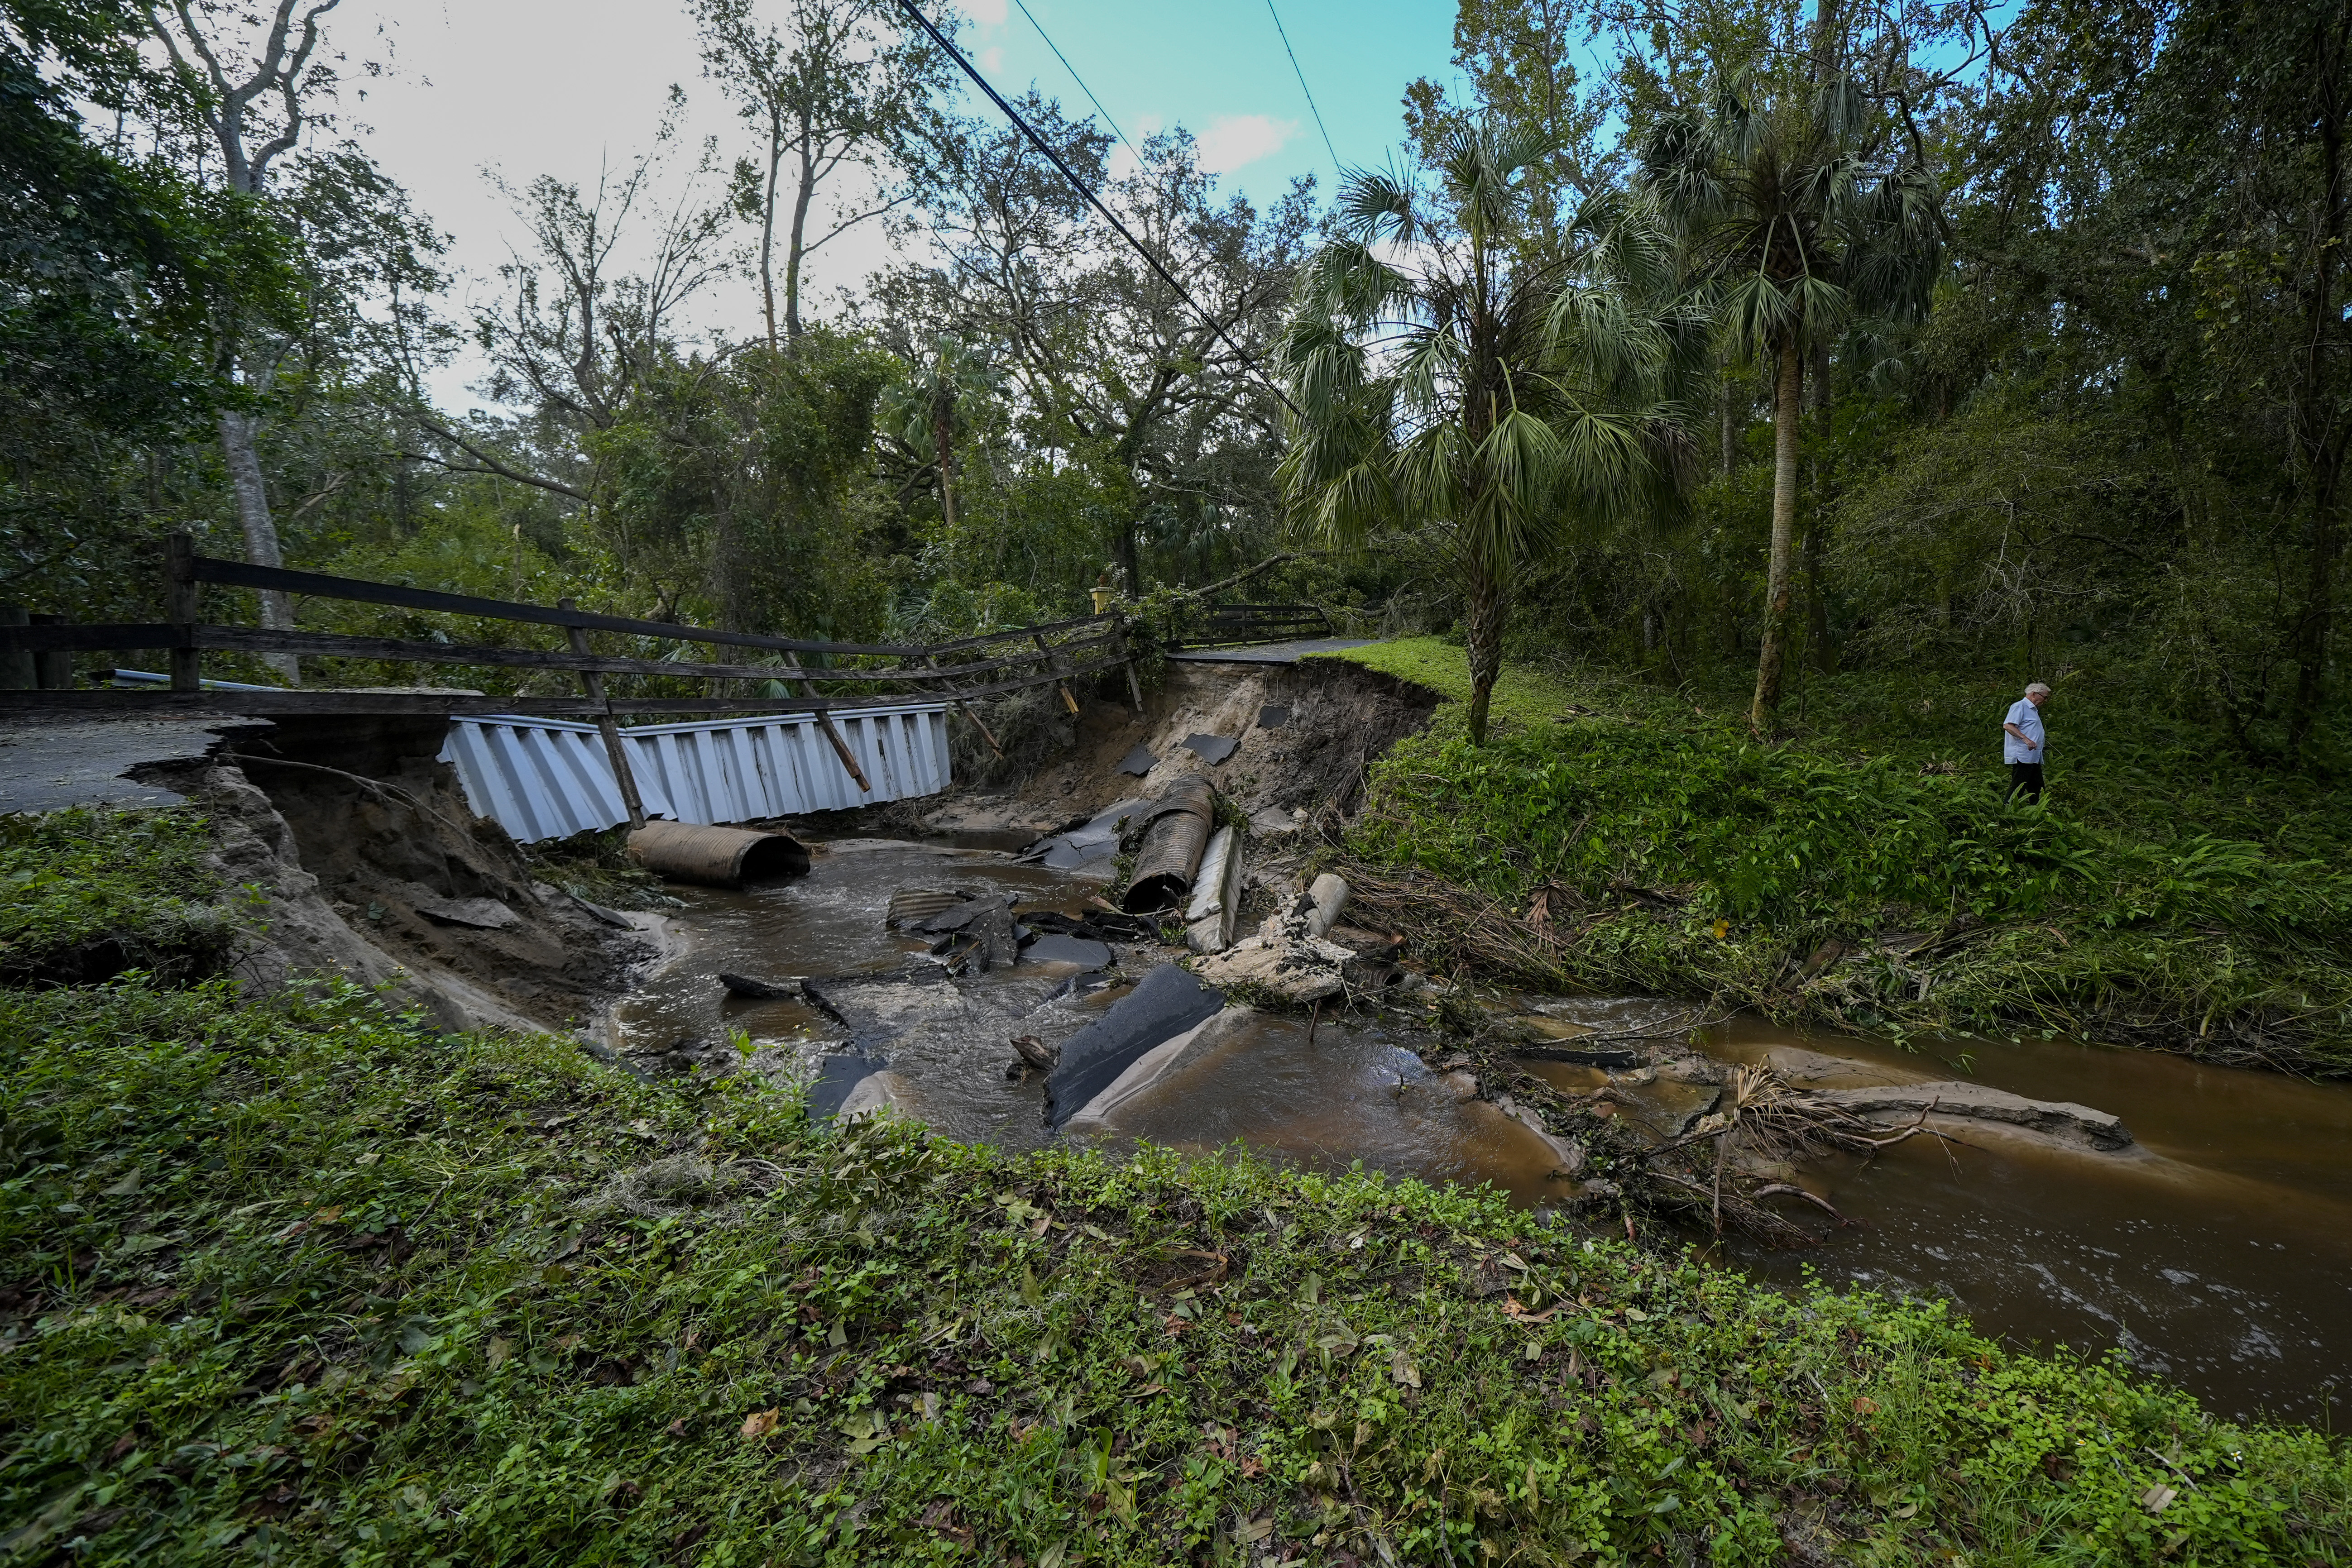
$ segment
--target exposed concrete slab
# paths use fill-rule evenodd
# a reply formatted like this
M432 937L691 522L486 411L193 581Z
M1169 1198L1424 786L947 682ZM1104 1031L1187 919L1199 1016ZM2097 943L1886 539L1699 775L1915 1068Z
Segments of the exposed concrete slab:
M268 727L225 716L58 714L13 714L0 720L0 812L39 813L79 806L156 807L184 803L184 795L123 776L140 765L191 761L205 758L228 735Z

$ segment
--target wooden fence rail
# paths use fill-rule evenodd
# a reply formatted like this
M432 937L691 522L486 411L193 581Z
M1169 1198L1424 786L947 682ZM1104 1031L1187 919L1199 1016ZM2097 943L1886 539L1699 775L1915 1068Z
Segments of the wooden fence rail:
M1141 706L1126 619L1113 612L923 644L856 643L781 637L596 613L565 601L553 608L200 557L184 532L166 540L166 622L66 625L50 616L0 621L0 653L31 653L43 675L34 689L0 689L0 711L194 712L267 716L306 715L443 716L499 714L589 720L603 731L634 821L643 821L614 724L618 715L813 714L861 790L871 788L828 714L940 700L956 706L996 746L968 704L1034 686L1055 685L1074 709L1071 685L1124 666L1139 713ZM569 646L550 650L214 624L198 619L205 584L561 628ZM222 689L204 683L200 660L209 651L561 672L579 681L581 695L561 696L322 688ZM75 653L161 651L168 654L169 689L74 691L57 677L57 667ZM730 663L598 653L588 645L590 632L770 653L772 662ZM606 689L607 674L647 679L759 682L789 695L650 695ZM860 694L819 688L899 687ZM891 664L845 665L833 661L878 659ZM800 654L819 655L824 664L803 665Z

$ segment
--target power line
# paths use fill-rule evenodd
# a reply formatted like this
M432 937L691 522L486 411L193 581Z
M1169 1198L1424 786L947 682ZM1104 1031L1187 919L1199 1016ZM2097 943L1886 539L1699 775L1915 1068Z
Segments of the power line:
M1024 0L1013 0L1016 5L1088 99L1118 139L1141 162L1141 154L1120 129L1116 121L1029 9Z
M1266 0L1269 11L1307 101L1329 153L1336 172L1340 170L1340 162L1304 76L1273 0Z
M1297 417L1304 419L1303 412L1212 316L1197 303L1152 250L1143 245L1091 188L1079 179L1062 156L979 71L962 51L926 16L913 0L898 0L901 8L959 67L961 70L999 109L1079 194L1094 208L1219 340Z

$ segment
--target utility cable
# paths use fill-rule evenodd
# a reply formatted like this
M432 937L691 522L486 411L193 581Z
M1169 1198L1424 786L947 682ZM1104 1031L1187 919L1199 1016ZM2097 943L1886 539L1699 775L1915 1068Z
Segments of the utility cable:
M958 47L929 20L913 0L898 0L901 8L958 66L965 76L985 94L1094 210L1097 212L1218 339L1269 389L1297 418L1304 419L1303 412L1213 317L1198 304L1151 249L1145 246L1088 185L1078 177L1061 155L985 78Z
M1325 142L1336 173L1341 171L1340 162L1298 62L1273 0L1266 0L1269 11L1313 117Z
M1024 0L1013 0L1016 5L1063 66L1120 142L1141 162L1141 154L1120 129L1117 122L1034 16Z

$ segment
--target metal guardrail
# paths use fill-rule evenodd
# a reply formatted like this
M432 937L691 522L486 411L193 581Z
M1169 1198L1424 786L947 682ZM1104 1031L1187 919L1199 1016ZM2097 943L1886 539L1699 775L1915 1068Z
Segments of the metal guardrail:
M302 715L519 716L586 720L600 732L631 820L641 826L646 815L617 724L618 715L810 714L861 792L874 788L830 715L903 707L911 700L952 705L996 744L968 704L978 699L1050 684L1076 714L1072 684L1124 666L1137 710L1142 706L1124 618L1116 612L927 644L868 644L796 639L583 612L568 600L552 608L197 556L187 533L167 539L166 622L69 625L46 615L36 624L0 624L0 654L26 655L41 678L35 689L0 689L0 712L50 709L130 713L184 711L266 716ZM199 621L200 590L205 583L563 629L568 646L561 651L215 624ZM567 672L579 681L579 697L515 697L454 692L239 687L204 680L200 662L209 651ZM71 653L165 650L171 662L168 691L61 690L55 665ZM588 639L594 632L750 651L768 656L758 662L684 661L595 653ZM648 695L608 691L604 677L781 684L791 695ZM823 655L823 665L803 667L801 653Z

